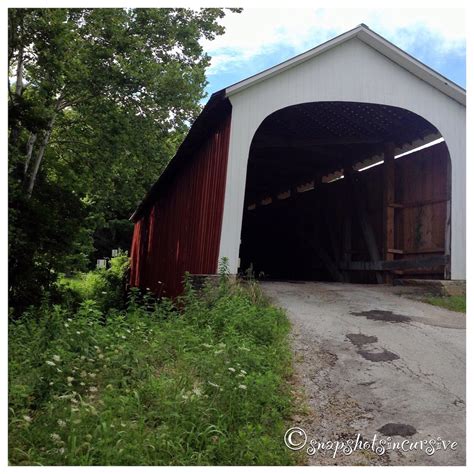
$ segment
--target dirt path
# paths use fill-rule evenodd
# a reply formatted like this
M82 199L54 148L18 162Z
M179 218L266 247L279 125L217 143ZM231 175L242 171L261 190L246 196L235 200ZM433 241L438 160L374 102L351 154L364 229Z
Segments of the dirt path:
M399 296L395 287L320 283L264 282L262 288L275 304L285 309L293 325L293 339L297 376L304 388L311 413L294 420L295 426L305 429L308 439L303 450L308 450L311 438L318 442L357 439L371 443L376 434L376 447L381 439L400 443L406 440L404 448L418 441L417 450L388 449L385 444L385 454L375 454L372 449L358 449L350 455L339 453L333 458L334 448L308 455L308 464L381 465L465 465L465 316ZM297 432L291 440L296 444L303 442L303 437ZM446 446L449 440L457 442L456 448ZM435 448L432 456L426 453Z

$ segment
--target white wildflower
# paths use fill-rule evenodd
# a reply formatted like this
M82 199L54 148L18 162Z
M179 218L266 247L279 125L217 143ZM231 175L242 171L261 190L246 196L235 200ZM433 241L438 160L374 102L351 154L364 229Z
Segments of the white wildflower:
M241 383L238 387L243 390L246 390L247 388L247 386L242 384Z
M68 323L64 323L64 325L67 329L69 326L69 324Z
M67 378L67 382L70 383L72 383L74 381L74 377L68 376Z
M230 367L227 369L231 372L236 372L236 369L232 367Z
M60 419L59 420L58 418L57 423L61 428L64 428L66 426L66 422L64 420Z
M76 334L80 335L81 333L81 331L76 331Z
M99 354L98 357L99 359L103 359L104 357L104 355L103 354Z
M23 418L26 422L30 423L32 420L32 418L30 416L26 415L24 415Z
M52 433L50 436L52 440L56 442L60 442L61 440L61 439L60 435L56 433Z
M207 343L203 343L202 346L206 348L210 348L213 346Z
M195 387L192 391L194 395L198 397L201 396L202 392L200 388L199 387Z
M52 386L54 385L54 382L50 382L49 385Z
M54 361L59 362L61 359L59 355L53 355L53 357L52 357Z
M96 374L92 372L88 374L91 378L95 378L96 376Z
M46 363L46 364L51 366L55 366L56 364L52 361L47 360Z
M241 373L245 375L248 373L244 370L240 370Z
M97 387L93 386L89 388L89 391L92 392L96 392L98 391Z

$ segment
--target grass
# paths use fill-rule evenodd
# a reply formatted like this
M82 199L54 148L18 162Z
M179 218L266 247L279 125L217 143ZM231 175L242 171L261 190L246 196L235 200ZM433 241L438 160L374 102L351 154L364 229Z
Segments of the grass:
M142 299L133 291L126 310L101 311L94 300L83 300L75 311L63 305L47 306L28 312L19 322L11 322L9 328L9 462L13 465L291 465L298 461L283 445L283 435L293 410L289 379L291 372L291 354L288 341L289 323L284 313L268 304L254 285L244 289L224 281L217 290L207 290L203 296L197 296L190 288L176 306L166 299L158 303L149 297Z
M433 297L429 297L424 301L428 303L437 306L445 308L452 311L461 312L466 313L466 295L463 296L455 296Z

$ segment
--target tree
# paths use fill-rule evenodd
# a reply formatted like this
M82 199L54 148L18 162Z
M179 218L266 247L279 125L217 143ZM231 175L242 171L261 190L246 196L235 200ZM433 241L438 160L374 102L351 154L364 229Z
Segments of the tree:
M210 61L198 41L204 37L212 39L224 31L218 21L226 12L222 9L9 9L9 152L10 204L10 287L20 288L17 275L22 275L24 290L13 298L15 305L31 285L41 286L37 276L31 276L38 268L51 275L77 259L71 248L82 254L91 255L93 238L116 233L130 234L130 225L127 220L134 207L171 158L189 125L199 113L206 83L205 70ZM65 224L56 229L57 220L48 221L49 215L64 216ZM64 208L66 202L79 218L69 215ZM39 234L29 231L41 221ZM70 242L68 248L61 247L60 241ZM51 245L43 246L49 240Z

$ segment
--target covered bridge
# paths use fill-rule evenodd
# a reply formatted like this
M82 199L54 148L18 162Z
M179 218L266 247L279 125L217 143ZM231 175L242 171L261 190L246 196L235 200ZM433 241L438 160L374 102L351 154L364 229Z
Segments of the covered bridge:
M466 91L362 25L309 51L213 94L169 165L132 215L135 226L131 252L131 285L150 289L159 296L179 295L184 274L216 274L219 260L226 256L233 275L250 269L266 278L381 283L403 278L465 279L466 171L465 140Z

